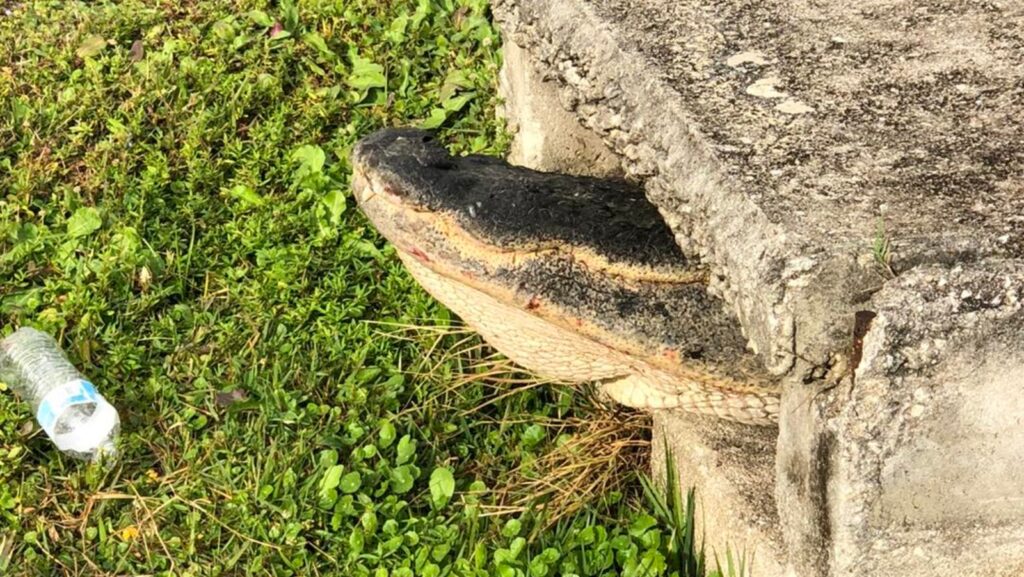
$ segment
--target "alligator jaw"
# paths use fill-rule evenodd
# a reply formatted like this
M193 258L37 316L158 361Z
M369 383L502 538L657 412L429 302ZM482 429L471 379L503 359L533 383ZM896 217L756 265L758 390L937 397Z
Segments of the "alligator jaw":
M362 210L380 232L395 244L407 267L424 287L508 356L539 374L561 380L617 382L609 389L618 399L652 408L678 407L744 422L768 424L777 417L776 381L764 371L748 348L737 319L706 288L706 272L679 254L670 231L639 188L626 182L537 172L479 156L452 158L423 131L386 130L366 138L353 151L353 190Z

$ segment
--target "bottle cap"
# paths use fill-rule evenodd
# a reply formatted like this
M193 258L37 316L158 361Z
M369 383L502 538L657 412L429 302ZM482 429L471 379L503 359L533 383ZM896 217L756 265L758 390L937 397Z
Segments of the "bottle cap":
M98 397L94 411L91 416L86 419L72 431L64 434L58 434L51 437L58 449L83 454L97 454L98 450L111 443L113 437L119 424L119 418L115 408L102 397Z

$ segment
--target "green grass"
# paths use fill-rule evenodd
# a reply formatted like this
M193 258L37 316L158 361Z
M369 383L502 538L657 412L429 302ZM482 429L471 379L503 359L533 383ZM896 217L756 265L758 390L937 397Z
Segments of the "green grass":
M871 247L872 255L876 264L883 273L890 278L895 277L895 272L892 265L894 256L890 238L887 232L884 220L879 219L877 224L875 237Z
M348 153L357 138L382 126L412 124L436 127L454 152L502 153L508 140L494 114L500 43L482 0L252 2L219 0L121 3L23 2L0 21L0 335L28 323L57 335L73 360L120 410L122 459L109 471L61 456L32 425L30 411L9 393L0 394L0 573L7 575L244 575L433 576L667 575L670 530L621 492L609 491L548 529L536 530L544 517L527 511L495 516L498 490L574 434L570 422L587 416L569 389L538 386L513 394L489 375L479 349L452 355L462 336L395 329L406 325L449 326L449 314L420 290L350 201Z
M673 454L670 447L664 446L664 453L666 478L660 488L646 475L639 476L644 494L657 522L667 529L667 563L673 574L679 577L751 577L749 569L753 563L753 555L748 556L745 552L734 553L729 546L721 557L713 551L714 569L710 571L702 534L698 535L696 520L696 492L693 487L688 490L684 498Z

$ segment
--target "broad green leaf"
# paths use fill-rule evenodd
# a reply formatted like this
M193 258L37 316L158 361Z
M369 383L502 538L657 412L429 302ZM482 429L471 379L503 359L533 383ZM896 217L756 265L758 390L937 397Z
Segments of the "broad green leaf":
M363 532L359 527L355 527L349 537L349 545L350 551L354 554L362 553L365 543L365 537Z
M102 220L99 211L93 207L83 207L76 210L68 220L67 225L67 235L71 238L78 238L88 236L97 230L102 227Z
M643 514L636 518L629 528L629 534L636 537L643 535L647 530L657 525L657 520L649 515Z
M314 174L322 172L326 158L324 151L319 146L311 145L304 145L297 148L292 154L291 159L299 163L298 174L302 176L309 174Z
M443 102L454 96L460 89L470 89L474 88L474 84L469 78L466 71L461 69L456 69L448 73L443 84L438 94L438 98Z
M523 431L520 438L525 447L530 448L534 447L544 440L546 433L544 427L538 424L532 424Z
M346 428L348 432L347 437L350 443L354 443L358 441L365 433L365 428L356 422L353 422L348 424Z
M432 548L431 553L431 558L437 562L441 562L448 554L451 551L452 545L448 543L439 543Z
M273 25L274 21L262 10L252 10L247 13L248 18L255 23L264 27L269 27Z
M375 533L378 525L378 520L376 514L372 509L369 509L360 516L360 523L367 534L372 535Z
M263 205L265 201L258 193L248 186L243 184L237 184L228 191L230 196L239 200L245 205L254 206L259 206Z
M404 435L400 440L397 449L397 455L396 464L401 465L407 462L413 455L416 449L416 441L412 439L410 435Z
M507 538L512 538L516 537L520 534L522 527L522 523L518 519L512 518L506 522L501 532L502 535Z
M363 384L368 384L376 380L382 372L382 368L375 366L365 367L359 369L353 376L356 383Z
M413 487L415 480L413 472L415 469L410 465L403 465L392 470L391 475L391 487L394 492L398 494L403 494L408 492Z
M338 498L337 489L327 489L320 492L318 503L319 506L324 509L329 509L333 507L337 501Z
M320 467L329 467L337 464L338 460L338 452L333 449L329 449L321 452L318 459L318 463Z
M455 96L443 102L442 106L448 113L457 112L463 108L464 106L476 96L476 92L468 92Z
M404 541L403 536L396 536L385 541L382 548L385 553L390 553L398 550L402 545ZM391 573L392 577L406 577L404 576L412 577L413 575L412 570L408 568L403 567L397 569ZM405 574L401 573L403 569L407 570Z
M234 18L229 16L215 22L211 28L213 34L223 41L233 41L237 33L235 26Z
M525 549L526 541L523 537L516 537L512 542L509 547L510 554L514 559L519 557L524 549Z
M347 206L347 202L344 194L341 190L335 189L327 193L321 200L327 208L331 224L337 226L340 222L341 216L344 212Z
M417 8L412 18L412 27L414 30L419 28L424 19L432 13L431 0L418 0Z
M326 43L321 35L315 32L308 32L302 36L303 42L312 47L325 56L331 59L336 56L334 52L329 49Z
M548 564L553 564L557 562L561 557L560 553L557 549L550 547L544 549L540 555L536 557L540 559L544 562Z
M76 50L76 55L82 58L90 58L98 55L105 49L107 44L105 39L101 36L97 35L90 35L85 37Z
M628 535L617 535L609 541L611 548L616 551L623 554L629 554L629 552L634 546Z
M388 31L385 35L388 40L396 44L400 43L406 38L406 31L409 21L408 13L402 12L399 16L392 21Z
M447 504L453 495L455 488L455 481L452 471L446 468L439 467L432 472L429 485L432 501L437 508L440 508Z
M358 472L354 471L343 476L340 481L339 486L342 492L346 494L356 493L361 486L361 476Z
M479 480L475 480L470 484L468 488L463 494L463 498L467 504L474 505L478 503L481 496L487 491L487 487L485 483Z
M281 0L278 4L280 9L281 19L285 28L289 31L296 31L299 27L299 11L296 3L291 0Z
M349 53L352 63L352 69L347 81L349 85L357 90L364 91L373 88L382 88L386 86L386 79L383 66L377 64L370 60L360 56L353 51Z
M420 128L427 129L435 129L443 125L447 118L447 112L442 108L435 108L431 110L430 116L419 124Z
M344 465L333 465L326 473L322 482L322 491L326 492L326 491L337 488L340 482L344 469Z
M394 441L396 437L396 430L394 425L389 421L382 421L379 436L379 447L383 449L389 447Z

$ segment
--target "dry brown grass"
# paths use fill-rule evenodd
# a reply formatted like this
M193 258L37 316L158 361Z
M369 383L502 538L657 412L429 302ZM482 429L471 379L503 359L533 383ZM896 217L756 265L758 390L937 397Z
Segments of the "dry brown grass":
M451 396L470 385L482 385L490 389L486 399L469 411L484 423L509 425L517 422L504 415L499 420L483 410L507 398L541 386L564 387L573 390L573 407L568 416L557 418L539 416L517 417L521 420L547 428L547 437L559 440L528 462L523 462L494 487L489 504L481 506L484 515L517 515L531 510L541 520L536 530L547 527L614 492L627 493L637 488L636 473L647 469L650 451L650 419L647 414L620 406L603 396L591 385L570 385L540 378L529 373L485 344L468 328L460 325L440 326L390 325L386 331L389 337L429 342L426 355L408 370L412 375L435 378L456 360L457 371L444 376L444 385L433 392L430 401L452 406Z
M649 460L650 442L650 419L646 414L612 405L589 389L584 396L585 400L575 416L563 419L551 419L541 424L557 429L563 441L544 453L534 462L521 465L513 471L507 483L496 491L495 506L484 510L490 514L521 513L531 509L544 521L537 529L545 528L614 492L628 492L637 472L645 469Z

